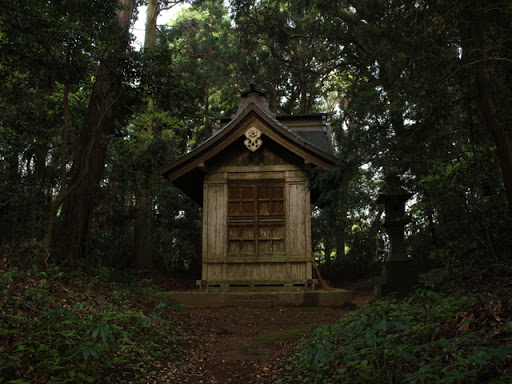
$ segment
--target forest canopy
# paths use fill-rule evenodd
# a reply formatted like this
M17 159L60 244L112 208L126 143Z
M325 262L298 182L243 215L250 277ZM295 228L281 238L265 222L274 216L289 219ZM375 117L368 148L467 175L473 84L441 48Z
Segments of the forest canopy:
M0 371L1 383L210 382L281 383L411 383L512 382L512 2L508 0L232 0L0 0ZM265 91L270 110L279 115L329 116L335 165L325 172L304 161L314 202L311 221L313 263L332 286L352 289L354 306L346 308L270 308L185 310L169 300L169 291L189 290L201 275L201 207L159 174L159 170L210 139L220 117L232 116L249 83ZM400 252L413 273L398 276L409 291L402 297L392 294L375 301L374 285L382 283L393 247L385 230L388 218L381 195L391 189L408 198L404 216L400 213ZM136 19L144 20L144 46L134 50L133 26ZM163 11L181 8L169 23L161 22ZM284 229L285 215L268 215ZM283 208L285 197L280 191L272 202ZM229 343L230 361L222 352Z
M322 175L311 173L312 185L322 193L313 217L314 255L330 278L353 278L377 273L388 246L380 221L384 208L376 199L388 175L399 175L400 184L414 195L406 208L412 220L406 227L406 243L409 254L425 269L468 263L509 263L512 243L512 127L511 87L512 31L510 2L456 1L273 1L269 0L193 1L165 26L158 23L159 12L181 1L149 1L145 48L135 52L131 45L130 25L136 17L141 18L136 0L2 2L0 21L0 245L6 254L31 247L46 261L128 268L198 271L200 260L200 208L158 174L158 169L206 140L212 134L214 116L229 116L236 108L240 90L246 88L251 77L265 91L272 110L282 114L330 112L337 166Z

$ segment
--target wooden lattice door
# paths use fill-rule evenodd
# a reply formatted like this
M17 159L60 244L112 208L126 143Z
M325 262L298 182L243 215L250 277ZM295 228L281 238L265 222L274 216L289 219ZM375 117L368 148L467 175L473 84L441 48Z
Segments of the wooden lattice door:
M284 182L252 182L251 183L237 184L233 183L229 185L228 202L228 256L262 256L285 255L285 224L284 201Z

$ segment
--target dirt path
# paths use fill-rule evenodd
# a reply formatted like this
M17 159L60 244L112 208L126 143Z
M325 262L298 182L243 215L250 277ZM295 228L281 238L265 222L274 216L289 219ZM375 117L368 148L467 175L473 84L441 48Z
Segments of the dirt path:
M246 384L274 384L280 379L286 384L286 372L284 368L287 359L294 356L297 344L319 326L334 323L339 318L351 311L349 309L311 308L264 308L260 309L236 308L183 310L180 315L184 327L195 330L196 338L178 340L186 354L162 363L163 368L156 383L163 383ZM365 282L343 287L352 290L354 307L358 307L373 299L373 282Z
M320 325L331 324L350 310L344 309L308 308L278 308L262 309L227 308L216 310L186 310L183 314L190 322L201 328L198 339L191 341L186 364L176 367L172 375L171 381L177 383L233 383L237 384L264 383L273 383L282 376L283 365L288 357L293 356L297 343Z

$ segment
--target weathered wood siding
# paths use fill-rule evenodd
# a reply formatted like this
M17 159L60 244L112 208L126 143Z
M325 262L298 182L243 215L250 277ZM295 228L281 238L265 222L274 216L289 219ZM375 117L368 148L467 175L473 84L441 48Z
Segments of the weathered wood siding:
M304 262L300 262L244 263L230 263L208 263L207 268L207 279L203 275L203 280L228 282L261 282L265 281L274 282L299 282L308 279L308 263Z
M308 254L310 243L308 225L310 221L310 210L309 193L306 182L301 182L293 181L287 184L288 199L287 230L287 243L288 255L291 257L304 257Z
M308 181L303 170L304 162L293 154L287 152L265 137L264 144L256 153L248 153L242 142L237 142L219 155L216 161L211 161L204 176L203 229L203 269L202 280L220 282L290 282L294 283L307 280L312 278L311 249L311 219L310 194L308 188ZM268 254L268 247L261 247L263 253L256 252L252 255L247 252L228 252L228 213L229 185L242 185L281 185L284 191L280 204L284 205L284 245L279 245L277 239L275 247L278 251ZM242 208L239 212L232 206L231 215L245 215ZM237 236L231 234L233 245L239 238L244 241L243 235ZM233 193L231 205L237 204Z
M216 260L224 260L226 255L227 246L226 239L227 207L227 201L226 197L227 191L227 184L205 183L204 188L203 221L203 261Z

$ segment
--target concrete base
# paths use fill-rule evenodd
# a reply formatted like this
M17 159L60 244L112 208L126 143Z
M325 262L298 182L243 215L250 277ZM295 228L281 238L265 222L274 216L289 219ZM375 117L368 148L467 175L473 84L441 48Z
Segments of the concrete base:
M170 292L163 294L169 303L182 304L187 308L211 308L234 307L259 308L284 307L339 307L352 304L352 291L337 289L332 291L292 292L219 292Z
M281 281L272 281L268 280L260 281L253 280L249 281L236 281L232 280L228 281L217 281L197 280L196 282L201 292L213 292L217 293L230 292L295 292L314 291L314 287L318 285L318 279L307 279L309 280L297 281L289 281L285 283Z

